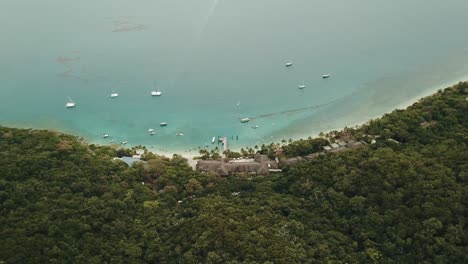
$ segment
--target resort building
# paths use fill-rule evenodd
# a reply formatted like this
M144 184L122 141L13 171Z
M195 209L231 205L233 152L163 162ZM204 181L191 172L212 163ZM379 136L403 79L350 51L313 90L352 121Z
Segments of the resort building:
M216 160L201 160L197 162L196 168L198 171L207 173L208 172L216 173L221 176L226 176L238 173L246 173L258 175L268 175L272 172L280 171L278 165L277 161L271 160L265 155L255 154L254 159L246 160L228 160L224 159Z

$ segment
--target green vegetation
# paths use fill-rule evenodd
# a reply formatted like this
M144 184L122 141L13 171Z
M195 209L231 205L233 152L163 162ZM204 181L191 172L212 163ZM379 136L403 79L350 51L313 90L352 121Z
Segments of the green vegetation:
M468 210L468 116L468 83L462 83L425 99L402 111L395 111L360 128L334 132L330 138L339 137L344 133L357 139L375 138L377 143L356 149L320 156L313 160L285 168L283 173L267 177L237 176L225 178L193 171L182 157L175 155L171 159L145 153L146 164L138 163L131 168L112 158L132 151L83 144L76 137L44 131L0 128L0 262L11 263L291 263L468 263ZM283 151L291 154L316 152L323 143L322 139L297 141L283 147ZM259 151L272 152L267 145Z

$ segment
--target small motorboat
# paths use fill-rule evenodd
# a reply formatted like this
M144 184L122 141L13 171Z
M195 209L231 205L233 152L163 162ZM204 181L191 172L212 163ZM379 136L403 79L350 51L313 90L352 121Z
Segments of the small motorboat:
M164 127L168 125L168 123L166 122L161 122L160 125L162 127Z
M243 118L241 119L240 120L241 123L246 123L252 120L249 118Z
M293 63L292 62L288 62L284 65L287 67L289 67L293 66Z
M153 136L154 134L155 136L155 131L151 131L150 133L149 131L149 135Z
M177 131L176 136L184 136L184 134L180 132L178 132Z
M152 128L148 129L148 131L149 133L154 132L155 132L155 129Z
M329 74L325 74L321 76L323 77L321 78L326 79L331 77L331 75Z
M298 88L302 90L302 89L306 88L306 86L304 83L303 85L299 85L299 87Z
M108 138L109 136L109 134L105 133L105 135L104 133L102 137L104 138Z

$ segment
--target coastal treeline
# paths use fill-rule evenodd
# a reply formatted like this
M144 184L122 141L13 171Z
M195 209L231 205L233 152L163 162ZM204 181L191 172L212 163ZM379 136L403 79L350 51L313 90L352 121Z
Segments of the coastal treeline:
M0 262L11 263L468 263L468 210L468 83L461 83L419 101L407 109L392 112L359 128L332 132L325 140L331 141L344 135L370 143L359 148L318 156L314 159L285 167L282 173L261 177L241 174L224 178L213 174L202 174L193 170L182 156L163 157L149 153L145 154L145 163L137 163L131 167L114 158L133 151L85 144L79 138L54 132L0 127ZM325 139L308 139L287 144L283 149L283 155L309 154L320 150Z

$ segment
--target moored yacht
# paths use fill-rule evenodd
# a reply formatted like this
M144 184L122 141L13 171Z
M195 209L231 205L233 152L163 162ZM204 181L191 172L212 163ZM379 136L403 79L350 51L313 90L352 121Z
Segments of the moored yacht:
M287 67L289 67L293 66L293 63L292 62L288 62L284 65Z
M157 90L156 82L154 85L155 90L151 91L151 96L161 96L162 94L162 93L158 88Z
M325 74L321 76L323 77L321 78L326 79L331 77L331 75L329 74Z
M74 108L76 105L77 104L73 102L69 96L68 100L69 99L65 106L67 108Z
M162 127L164 127L168 125L168 123L166 122L161 122L160 125Z
M117 94L113 89L112 92L109 97L111 98L115 98L119 96L118 92Z
M249 118L243 118L239 120L242 122L240 123L246 123L252 120Z
M304 83L303 85L298 85L300 86L297 88L302 89L306 88L306 86Z

